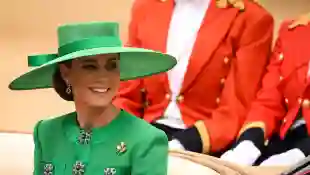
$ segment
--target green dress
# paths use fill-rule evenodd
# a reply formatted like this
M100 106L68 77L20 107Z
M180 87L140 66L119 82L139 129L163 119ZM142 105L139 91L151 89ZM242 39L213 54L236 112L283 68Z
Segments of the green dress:
M76 112L68 114L63 116L48 120L44 120L37 123L34 131L35 153L35 164L34 175L167 175L168 153L168 141L165 133L155 128L141 119L135 117L122 110L119 115L110 123L106 126L92 129L90 133L79 128L76 118Z

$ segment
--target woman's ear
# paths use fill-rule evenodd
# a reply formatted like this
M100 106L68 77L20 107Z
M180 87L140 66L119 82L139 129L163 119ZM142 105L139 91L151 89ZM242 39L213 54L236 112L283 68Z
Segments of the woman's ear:
M67 81L69 77L70 72L70 68L65 64L59 64L59 68L60 74L63 80Z

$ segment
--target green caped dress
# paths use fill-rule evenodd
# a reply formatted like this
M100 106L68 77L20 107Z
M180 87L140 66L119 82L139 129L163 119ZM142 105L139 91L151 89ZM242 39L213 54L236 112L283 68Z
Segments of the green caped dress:
M115 119L107 125L103 127L94 128L90 131L83 131L78 125L75 112L67 114L63 116L48 120L43 120L37 123L34 130L35 153L34 158L34 175L167 175L168 153L168 141L165 133L155 128L141 119L131 115L125 111L121 111Z

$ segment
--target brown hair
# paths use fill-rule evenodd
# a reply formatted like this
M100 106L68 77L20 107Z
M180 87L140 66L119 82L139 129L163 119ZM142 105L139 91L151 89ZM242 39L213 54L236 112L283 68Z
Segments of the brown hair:
M72 92L68 94L66 91L68 87L66 83L62 77L61 74L59 66L58 66L55 71L53 75L53 87L54 89L61 98L67 101L74 101ZM68 67L71 67L71 62L65 62L67 63L62 63L60 64L64 64Z

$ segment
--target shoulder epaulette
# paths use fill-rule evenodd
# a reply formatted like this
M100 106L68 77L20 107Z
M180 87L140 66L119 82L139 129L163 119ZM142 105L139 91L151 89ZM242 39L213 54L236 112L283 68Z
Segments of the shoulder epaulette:
M244 0L216 0L216 4L218 8L225 8L229 6L231 6L240 10L243 11L245 10L245 7ZM257 3L259 1L257 0L249 0Z
M298 17L297 19L293 20L293 21L288 27L289 29L293 29L299 26L305 26L309 24L310 22L310 13L306 13L308 14L304 14Z

